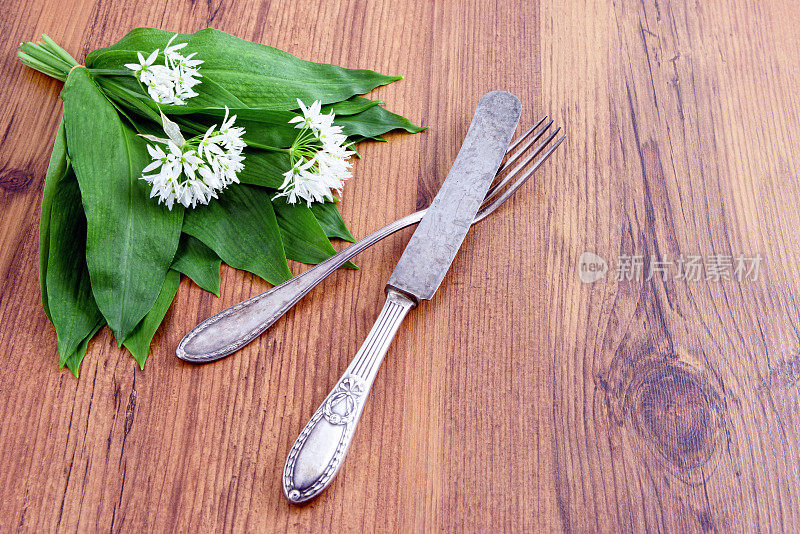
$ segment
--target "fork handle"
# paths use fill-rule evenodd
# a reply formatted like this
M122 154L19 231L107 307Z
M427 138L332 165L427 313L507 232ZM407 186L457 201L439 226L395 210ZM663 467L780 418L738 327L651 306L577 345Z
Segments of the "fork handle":
M208 363L222 358L231 354L250 342L273 324L319 283L362 251L395 232L419 222L425 214L425 210L421 210L393 222L379 229L327 259L316 266L283 283L220 312L203 321L185 335L178 345L176 354L180 359L193 363Z
M390 344L404 318L416 303L408 297L392 289L387 289L387 297L383 308L373 327L351 363L325 400L305 426L289 452L283 472L283 488L286 498L293 503L300 503L316 497L328 486L341 467L367 399L371 387Z

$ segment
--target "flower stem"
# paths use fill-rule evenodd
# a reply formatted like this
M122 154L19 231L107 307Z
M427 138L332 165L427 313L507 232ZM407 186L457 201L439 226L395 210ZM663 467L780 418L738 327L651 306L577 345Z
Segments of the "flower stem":
M66 72L61 71L54 68L19 50L17 54L23 64L24 64L47 75L57 79L64 82L66 78Z
M67 66L67 64L60 58L45 48L40 46L31 45L30 43L24 43L19 46L21 51L29 56L34 58L41 62L51 65L55 65L55 64Z
M307 126L301 129L289 150L291 156L292 164L296 163L296 157L298 156L303 158L310 159L314 156L319 149L315 144L316 138L310 128Z
M62 48L46 35L42 36L44 42L37 43L29 42L20 44L17 54L22 63L49 76L53 77L62 81L66 80L67 75L72 68L80 64Z
M249 139L246 141L248 147L267 151L278 152L286 152L291 153L291 148L285 148L275 147L268 145L262 144Z
M43 34L42 37L44 43L50 51L59 57L68 64L72 67L80 65L72 56L45 34Z
M87 69L90 73L94 75L113 76L130 76L135 77L135 73L130 70L108 69Z

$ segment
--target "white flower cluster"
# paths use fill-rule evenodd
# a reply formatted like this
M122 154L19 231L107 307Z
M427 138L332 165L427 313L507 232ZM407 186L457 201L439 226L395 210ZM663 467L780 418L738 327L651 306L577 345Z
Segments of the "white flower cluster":
M321 101L316 101L308 108L298 98L298 103L302 113L288 121L301 131L290 150L293 167L284 173L284 180L276 197L286 197L288 203L295 204L299 198L306 201L309 206L314 202L322 202L326 199L333 200L333 191L341 192L345 180L351 177L349 158L354 154L346 144L347 136L342 133L342 127L333 125L334 113L321 114Z
M202 138L196 138L185 141L180 133L178 125L171 121L162 114L164 129L169 138L165 139L149 136L145 138L166 146L166 151L159 145L148 145L148 149L153 161L143 169L141 179L152 185L151 198L157 196L170 210L176 201L184 206L193 208L198 204L207 204L213 198L217 198L217 192L225 188L230 184L239 182L237 173L244 168L242 151L246 144L241 138L245 132L243 128L234 126L236 116L228 117L229 112L226 106L225 118L220 126L214 125L209 128ZM145 174L156 170L160 171L155 174Z
M141 52L137 52L139 63L131 63L124 66L134 71L134 75L145 85L150 96L157 102L161 104L184 105L188 99L199 95L192 88L201 82L198 78L202 77L198 72L198 68L204 61L193 59L195 53L184 56L178 52L188 43L171 44L177 36L177 33L168 42L164 50L164 65L154 64L160 49L154 50L146 59Z

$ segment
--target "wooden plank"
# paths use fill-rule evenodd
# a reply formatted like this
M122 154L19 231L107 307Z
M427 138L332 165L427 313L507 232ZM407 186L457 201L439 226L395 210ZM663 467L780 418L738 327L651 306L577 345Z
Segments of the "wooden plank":
M792 531L800 528L798 420L800 363L798 159L800 13L790 1L701 3L604 1L330 2L139 2L134 9L115 1L10 0L3 8L0 71L0 155L0 338L4 367L0 377L0 522L5 530L220 531L530 531ZM391 135L390 143L366 145L342 200L343 215L356 237L428 203L448 172L479 96L490 89L512 90L525 103L524 128L547 112L570 134L563 148L506 207L472 231L436 299L409 316L384 364L343 471L323 496L305 507L289 506L281 495L280 475L288 448L364 339L382 303L382 288L411 231L388 238L358 258L362 270L337 273L266 334L231 358L203 367L186 366L173 356L178 340L199 320L267 287L252 276L225 267L219 300L184 280L144 372L103 332L91 343L80 380L56 371L55 336L41 309L36 271L38 215L42 181L60 112L59 83L22 67L13 54L16 44L45 32L79 58L142 24L189 32L211 26L315 60L403 75L404 80L373 92L397 111L431 128L421 135ZM656 276L646 281L651 256L674 261L681 255L762 257L758 280L690 281ZM607 277L588 285L578 279L579 257L588 250L608 261ZM623 255L642 256L642 280L615 279Z

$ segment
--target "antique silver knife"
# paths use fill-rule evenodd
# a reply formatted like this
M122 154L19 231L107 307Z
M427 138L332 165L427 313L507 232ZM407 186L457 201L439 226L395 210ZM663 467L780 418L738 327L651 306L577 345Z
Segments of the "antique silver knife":
M330 483L342 464L365 404L368 393L390 344L406 314L422 300L430 300L445 276L484 198L505 154L521 113L521 102L511 93L493 90L482 97L458 155L445 181L410 240L386 286L386 302L377 320L355 357L331 392L302 431L289 452L283 475L284 494L290 502L299 503L309 500L320 494Z

